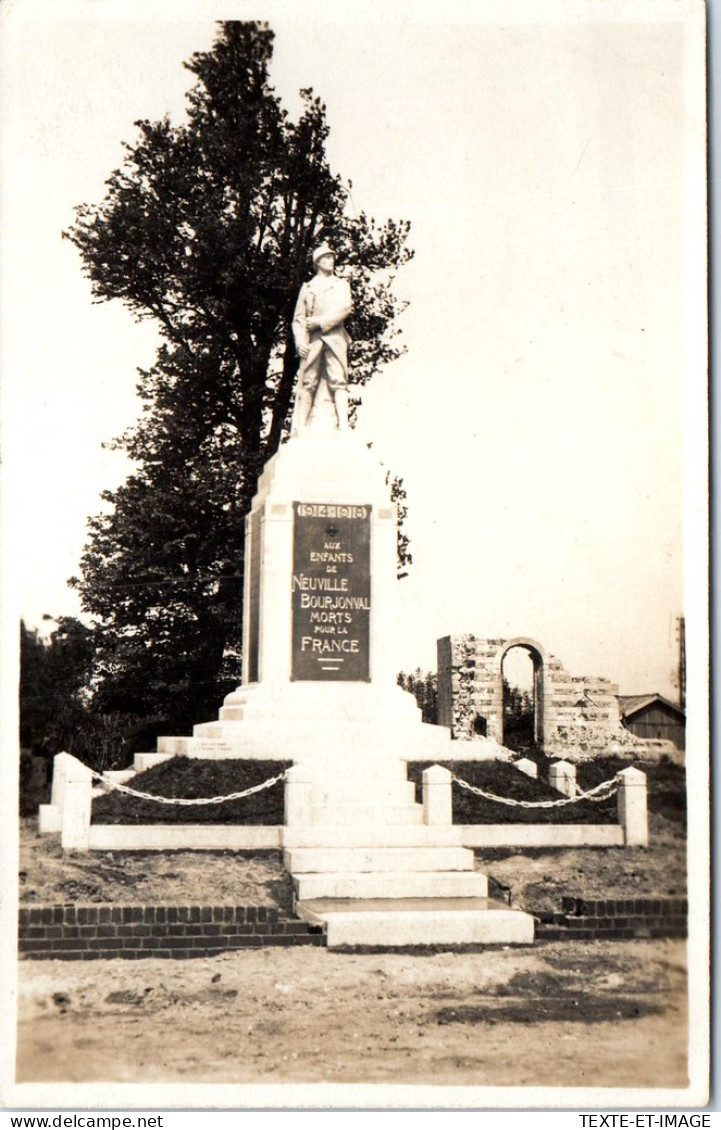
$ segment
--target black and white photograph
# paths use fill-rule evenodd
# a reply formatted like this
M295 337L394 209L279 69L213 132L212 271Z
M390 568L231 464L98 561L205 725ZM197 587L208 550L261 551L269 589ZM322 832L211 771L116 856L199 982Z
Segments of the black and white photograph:
M696 0L393 0L207 0L11 0L0 8L0 417L2 429L2 944L1 1097L3 1110L445 1110L704 1109L710 1100L710 801L708 547L707 7Z

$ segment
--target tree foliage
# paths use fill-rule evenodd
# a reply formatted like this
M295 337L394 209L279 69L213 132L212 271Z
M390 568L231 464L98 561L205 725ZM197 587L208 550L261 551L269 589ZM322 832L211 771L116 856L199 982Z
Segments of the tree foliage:
M502 683L503 689L503 723L504 743L508 748L519 751L527 751L535 747L535 709L534 696L532 692L509 682L504 676Z
M24 760L21 767L21 802L32 786L31 758L46 760L46 773L50 773L50 759L61 750L72 753L94 769L102 770L112 765L122 767L128 759L133 738L142 731L142 720L134 715L102 711L102 703L94 702L91 690L94 661L94 632L75 617L59 617L55 628L46 639L20 621L20 685L19 689L20 745ZM37 811L37 798L31 799L27 814Z
M423 672L418 667L413 673L407 674L402 672L397 675L397 684L414 696L422 714L422 722L436 724L438 720L437 693L437 674L433 672Z
M64 617L57 621L57 628L44 640L37 630L29 628L21 620L20 629L20 746L36 755L47 756L60 751L73 731L77 720L84 710L88 677L93 657L92 632L76 618Z
M193 55L186 66L196 81L188 96L186 121L137 121L138 140L125 146L125 161L109 178L103 203L79 207L67 236L78 249L96 301L120 299L138 319L153 319L163 338L153 367L140 373L138 391L144 406L139 424L114 442L133 459L136 469L119 489L104 493L105 511L92 519L77 586L86 611L94 617L99 660L97 691L102 707L156 715L159 724L185 727L217 708L219 697L237 681L242 597L244 522L262 468L287 433L297 363L290 325L300 284L309 276L311 250L324 238L338 250L338 271L350 279L353 291L351 385L362 385L401 352L394 320L402 307L392 291L396 271L409 260L408 223L347 214L347 190L324 156L329 127L324 104L309 90L302 91L303 110L292 122L270 84L273 32L258 22L224 22L210 51ZM407 544L400 540L400 560L408 560Z

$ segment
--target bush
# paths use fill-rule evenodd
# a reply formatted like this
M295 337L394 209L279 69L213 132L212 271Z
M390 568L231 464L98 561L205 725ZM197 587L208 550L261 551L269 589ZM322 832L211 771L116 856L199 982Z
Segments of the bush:
M20 756L19 802L20 817L25 817L37 815L39 805L49 803L51 770L49 762L46 758L35 756L28 750L22 749Z

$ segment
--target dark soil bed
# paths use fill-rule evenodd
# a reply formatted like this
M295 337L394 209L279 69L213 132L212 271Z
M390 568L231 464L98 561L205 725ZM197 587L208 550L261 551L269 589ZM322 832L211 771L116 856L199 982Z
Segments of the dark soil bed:
M280 783L244 799L211 805L171 806L115 792L93 801L93 823L149 824L147 823L277 825L284 822L284 785ZM164 797L183 798L204 798L227 795L257 785L289 768L291 761L246 761L233 759L213 761L175 757L131 779L130 788ZM453 784L453 823L466 824L484 823L603 824L617 823L617 796L601 802L581 802L550 808L524 808L488 800ZM557 801L560 795L545 782L550 760L538 755L539 779L530 778L508 763L497 761L452 762L447 766L455 776L494 795L519 801ZM668 762L639 765L647 775L649 814L659 815L684 831L686 818L685 777L683 768ZM577 776L580 789L586 791L615 776L629 762L609 757L578 765ZM408 778L416 782L417 796L421 800L421 774L429 763L409 763Z
M612 824L618 821L616 795L601 802L585 801L549 808L528 808L509 805L480 797L454 782L453 791L453 822L460 824L486 823L493 824ZM538 765L538 779L531 778L514 767L511 763L490 761L454 762L447 765L455 777L500 797L524 802L557 801L560 795L545 782L551 761L541 755L534 758ZM686 808L684 769L671 763L662 762L635 766L647 774L649 813L658 814L684 829ZM580 791L587 791L612 778L630 764L626 759L607 757L577 765L577 781ZM419 799L421 775L429 763L415 763L409 767L409 777L416 781Z
M561 805L551 808L528 808L482 798L454 782L453 789L453 822L460 824L608 824L617 822L617 802L615 796L601 802L582 802ZM539 765L539 779L534 779L521 772L510 763L491 761L458 761L447 765L455 777L485 791L506 799L518 802L535 803L562 799L557 791L551 788L543 778L545 766ZM586 781L579 769L578 780L580 788L584 790L613 777L618 770L605 762L602 770L595 772L593 781ZM422 773L428 764L413 764L409 770L410 778L420 783Z

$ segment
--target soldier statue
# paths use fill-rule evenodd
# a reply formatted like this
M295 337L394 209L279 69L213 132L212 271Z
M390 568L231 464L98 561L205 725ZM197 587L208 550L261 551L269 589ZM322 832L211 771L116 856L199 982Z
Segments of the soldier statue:
M350 338L344 327L344 322L352 310L352 298L348 281L335 276L335 253L327 243L323 243L313 251L313 263L317 273L311 281L302 285L297 301L293 322L293 331L300 362L292 428L293 434L308 424L320 382L325 381L334 405L338 430L348 429L348 370L347 349Z

